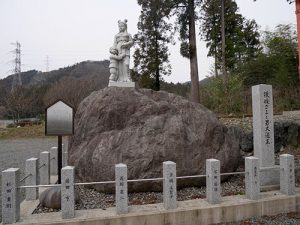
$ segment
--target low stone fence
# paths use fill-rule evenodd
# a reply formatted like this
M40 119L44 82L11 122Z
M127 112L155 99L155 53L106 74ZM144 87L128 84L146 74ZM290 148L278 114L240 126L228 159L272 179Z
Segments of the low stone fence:
M62 180L61 184L50 184L50 174L57 174L57 148L52 148L50 152L41 152L40 159L34 158L26 159L26 176L20 179L20 168L12 168L2 171L2 210L3 224L12 224L20 221L20 189L26 189L26 201L34 200L38 200L38 188L43 187L61 187L61 213L63 219L70 219L76 217L75 206L75 186L83 185L104 184L115 184L116 204L116 214L124 214L128 213L128 190L127 186L129 182L163 181L163 200L164 208L168 210L177 208L177 180L181 179L206 177L206 200L211 204L216 204L220 203L222 199L221 192L221 176L236 175L245 175L245 197L252 200L257 200L261 198L260 191L261 187L260 182L260 173L271 168L259 168L259 159L255 157L249 157L245 158L245 172L221 173L220 168L220 161L215 159L206 159L206 174L189 176L176 176L176 163L169 161L163 162L163 177L146 179L128 180L127 165L123 164L119 164L115 165L115 180L111 181L105 181L81 183L75 183L75 169L72 165L63 167L61 172ZM280 190L283 194L290 195L295 195L295 189L294 156L287 154L280 155L280 166L276 166L280 171ZM25 180L25 186L21 186L19 183Z

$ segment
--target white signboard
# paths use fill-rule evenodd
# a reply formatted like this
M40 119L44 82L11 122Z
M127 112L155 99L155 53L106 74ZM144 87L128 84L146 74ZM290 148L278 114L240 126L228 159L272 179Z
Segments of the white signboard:
M73 124L74 112L73 108L61 100L60 100L46 108L46 121L45 134L48 135L62 136L67 135L72 135L73 133Z

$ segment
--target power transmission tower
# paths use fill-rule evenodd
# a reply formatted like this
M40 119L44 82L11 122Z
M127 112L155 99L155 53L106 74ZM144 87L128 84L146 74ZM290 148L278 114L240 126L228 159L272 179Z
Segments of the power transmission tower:
M12 84L11 91L14 91L16 88L17 87L22 85L21 72L21 45L18 41L15 43L13 43L11 44L17 47L11 52L13 52L15 57L13 61L14 63L14 72Z
M49 56L47 54L46 59L46 72L49 72Z

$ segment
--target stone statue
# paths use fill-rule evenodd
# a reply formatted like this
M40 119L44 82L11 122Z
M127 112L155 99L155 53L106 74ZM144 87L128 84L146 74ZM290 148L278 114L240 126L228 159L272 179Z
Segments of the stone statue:
M118 23L119 29L119 33L115 35L114 39L114 43L110 50L111 55L110 56L110 66L109 64L110 71L109 86L133 87L136 85L131 81L130 74L129 63L130 65L130 49L133 45L133 40L131 35L127 31L127 21L126 19L123 21L119 20Z

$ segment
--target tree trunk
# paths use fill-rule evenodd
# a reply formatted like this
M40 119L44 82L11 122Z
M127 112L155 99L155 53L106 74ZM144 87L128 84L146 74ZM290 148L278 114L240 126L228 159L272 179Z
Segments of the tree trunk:
M217 49L215 46L215 76L218 77L218 62L217 53Z
M159 66L158 64L156 69L155 84L155 90L158 91L160 90L160 78L159 80L160 76L159 71Z
M225 53L226 49L225 36L225 0L221 0L221 25L222 41L222 71L225 82L227 79L226 62Z
M298 51L299 57L298 68L299 80L300 78L300 0L296 0L295 2L296 4L296 8L297 24L298 40Z
M198 72L197 55L196 41L195 22L194 0L189 0L188 8L189 20L189 43L190 63L191 83L191 100L194 102L200 103L199 84Z

